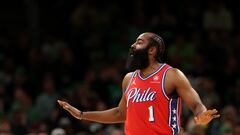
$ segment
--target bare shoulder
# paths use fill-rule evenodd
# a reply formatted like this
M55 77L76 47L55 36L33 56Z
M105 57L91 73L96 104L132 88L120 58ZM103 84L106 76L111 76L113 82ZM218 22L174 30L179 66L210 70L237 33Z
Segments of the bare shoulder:
M169 69L169 70L166 75L167 75L167 78L174 79L180 79L184 77L185 77L184 73L180 70L176 68L173 68Z
M176 68L173 68L169 70L167 74L166 81L167 79L169 83L170 81L172 85L177 86L185 85L189 85L189 82L187 78L184 73L180 70Z
M128 85L133 73L134 72L130 72L126 74L122 82L122 89L125 90Z
M130 72L126 74L124 78L125 79L130 79L133 73L134 72Z
M188 81L183 72L180 70L176 68L171 68L171 70L170 68L166 74L165 83L165 91L167 95L169 95L175 91L175 89L178 93L179 90L188 88L190 86Z
M167 82L166 86L167 84L171 89L175 89L177 87L182 84L186 84L189 83L188 80L182 71L176 68L173 68L169 69L169 70L166 75L166 84Z

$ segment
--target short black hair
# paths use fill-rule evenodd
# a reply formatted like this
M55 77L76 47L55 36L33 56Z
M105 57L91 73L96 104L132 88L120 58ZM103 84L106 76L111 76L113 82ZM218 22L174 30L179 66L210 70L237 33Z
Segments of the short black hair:
M158 36L157 34L151 33L151 35L149 39L149 47L152 46L156 46L157 48L157 52L155 57L158 62L162 62L162 58L165 50L165 45L163 40L162 37Z

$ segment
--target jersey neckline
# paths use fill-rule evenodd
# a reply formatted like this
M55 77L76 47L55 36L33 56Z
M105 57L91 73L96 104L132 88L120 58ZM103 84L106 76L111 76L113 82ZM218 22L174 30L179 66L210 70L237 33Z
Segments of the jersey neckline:
M145 78L141 76L140 71L139 69L137 73L139 77L141 80L146 80L154 75L160 71L166 64L165 63L161 63L163 64L155 71L146 77Z

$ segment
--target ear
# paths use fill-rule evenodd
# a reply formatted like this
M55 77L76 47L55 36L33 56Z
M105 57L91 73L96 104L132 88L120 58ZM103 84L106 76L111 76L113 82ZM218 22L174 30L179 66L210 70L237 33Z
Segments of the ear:
M152 55L156 53L157 49L156 47L150 47L148 51L149 54Z

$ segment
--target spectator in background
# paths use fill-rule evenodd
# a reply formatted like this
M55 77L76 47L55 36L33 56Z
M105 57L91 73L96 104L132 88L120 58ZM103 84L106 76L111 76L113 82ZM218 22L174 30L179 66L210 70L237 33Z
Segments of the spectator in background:
M50 135L66 135L66 133L64 129L60 128L55 128L52 130Z
M195 126L189 131L189 135L205 135L206 134L205 130L203 126L201 126L197 125L199 126Z
M12 135L12 131L10 121L6 118L4 117L0 119L0 134L8 135Z
M207 1L208 7L206 11L204 12L203 17L203 28L208 31L216 30L219 31L225 31L230 32L233 28L233 17L231 11L228 10L225 6L223 2L221 1L209 0L211 1Z
M240 133L240 124L239 119L238 117L238 122L234 128L234 132L233 130L234 134L235 135L239 135Z
M224 107L222 111L222 116L223 116L221 120L222 120L219 128L220 128L219 134L224 135L233 135L233 133L234 129L237 124L238 117L238 113L235 107L231 105L227 105L229 106Z
M57 99L58 95L56 92L56 89L54 77L53 78L52 74L45 74L44 78L43 79L42 85L42 89L41 93L37 96L36 103L34 107L35 117L36 120L44 120L50 118L51 115L50 115L54 109L56 104L54 101Z
M202 96L202 99L203 103L208 107L206 108L210 108L218 106L220 102L220 100L215 88L216 82L210 77L204 77L200 80L202 81L198 84L200 85L199 88L199 93L201 98Z
M170 61L174 66L183 68L185 71L185 72L189 73L189 72L193 71L194 67L194 62L196 54L196 49L194 44L190 44L188 43L183 35L178 34L176 37L175 42L169 46L168 53Z

